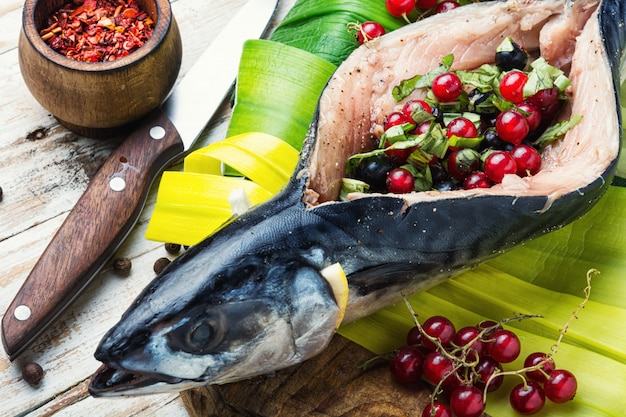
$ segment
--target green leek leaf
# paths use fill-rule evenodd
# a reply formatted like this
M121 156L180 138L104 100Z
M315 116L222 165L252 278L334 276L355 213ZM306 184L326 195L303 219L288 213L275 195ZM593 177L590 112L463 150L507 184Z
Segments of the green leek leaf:
M232 136L253 130L270 134L282 139L297 149L301 149L310 122L322 90L335 69L334 65L308 52L273 41L263 40L250 40L244 46L236 87L235 102L227 136Z
M542 314L543 318L525 320L508 324L522 339L523 355L536 351L549 352L564 325L583 297L582 289L586 284L586 271L595 268L601 273L593 279L590 301L571 324L554 358L558 366L572 371L579 381L579 390L574 400L557 406L549 403L541 413L552 416L623 416L623 406L617 400L626 387L626 336L622 328L626 318L626 281L624 275L626 261L626 190L620 187L610 187L603 199L584 217L561 229L533 240L424 292L408 297L421 321L433 315L444 314L458 326L473 325L484 319L496 320L521 314ZM405 303L398 303L371 316L340 327L339 333L378 354L389 352L403 344L408 330L414 324ZM511 414L507 395L489 394L487 402L487 413L498 416ZM504 393L518 382L517 378L505 377ZM520 369L522 358L504 368L509 370Z
M592 210L579 220L559 230L550 233L523 245L490 261L489 264L527 282L555 291L580 296L582 287L579 280L574 278L573 274L580 275L580 271L584 271L593 268L600 270L602 275L594 284L592 300L608 305L626 309L626 189L619 187L609 187L608 191Z
M310 52L338 66L358 45L354 35L348 31L347 23L362 23L366 21L375 21L381 24L387 32L397 29L405 23L402 19L392 17L386 9L384 1L343 0L330 0L322 2L315 0L299 0L288 13L283 21L271 36L272 40Z
M570 119L561 121L549 127L544 131L540 137L533 142L536 146L542 147L551 142L566 134L568 130L572 129L575 126L582 120L582 115L573 115Z

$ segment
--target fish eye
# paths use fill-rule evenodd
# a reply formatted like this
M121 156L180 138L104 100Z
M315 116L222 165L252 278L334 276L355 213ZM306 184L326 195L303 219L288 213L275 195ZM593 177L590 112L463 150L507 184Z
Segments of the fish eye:
M211 341L216 331L215 327L213 322L209 320L202 320L191 327L187 335L187 343L191 346L197 347L199 350L203 347L208 345Z
M224 329L222 316L218 313L203 312L187 322L170 332L168 335L169 344L171 348L193 354L205 354L210 352L222 342L224 335Z

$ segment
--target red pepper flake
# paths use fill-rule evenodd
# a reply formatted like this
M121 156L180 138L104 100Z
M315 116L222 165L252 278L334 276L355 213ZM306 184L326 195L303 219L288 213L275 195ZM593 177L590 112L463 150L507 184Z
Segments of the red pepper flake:
M154 21L137 5L135 0L75 0L64 5L48 19L47 27L40 31L40 36L54 50L69 58L86 62L102 62L111 61L128 55L143 45L152 35L154 28Z

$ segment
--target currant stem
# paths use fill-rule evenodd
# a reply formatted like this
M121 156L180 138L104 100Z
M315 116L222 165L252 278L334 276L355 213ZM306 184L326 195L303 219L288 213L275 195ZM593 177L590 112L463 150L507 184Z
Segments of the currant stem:
M543 315L537 314L524 314L510 318L506 318L502 319L498 322L500 325L511 322L516 321L521 321L526 319L537 318L543 318Z
M579 304L569 318L561 331L558 339L551 349L551 354L547 355L545 359L532 366L513 371L508 371L494 372L489 378L485 386L483 394L483 400L486 401L487 389L492 379L499 376L516 375L523 379L525 389L527 386L527 381L523 374L531 371L540 370L547 378L548 376L542 369L543 365L549 361L553 361L553 357L557 352L561 342L567 331L572 320L577 319L578 312L583 308L589 299L591 294L591 280L593 276L601 274L597 269L590 269L586 274L587 284L583 289L584 299Z
M377 361L382 359L384 360L389 358L392 354L392 352L390 352L386 354L377 355L365 361L357 366L357 369L365 370L371 364Z
M596 275L600 275L600 272L596 269L591 269L587 271L586 280L587 278L587 285L583 289L584 299L579 304L574 311L564 326L560 333L559 337L556 342L551 349L552 352L551 356L553 356L557 351L560 344L568 329L570 324L573 320L578 318L578 313L585 305L590 298L591 292L591 283L592 277Z
M501 319L497 324L482 329L476 337L463 346L458 346L450 352L443 348L438 338L431 336L425 332L417 319L418 315L414 310L407 297L403 295L404 301L413 318L415 325L419 330L422 335L436 345L438 351L447 358L452 360L454 364L453 369L442 378L435 387L431 396L431 403L434 407L434 402L437 396L442 392L443 382L452 375L456 375L456 372L463 367L474 367L476 363L468 363L466 359L468 350L474 342L478 340L483 340L484 335L488 332L496 329L507 323L515 321L519 321L531 318L542 318L542 315L534 314L524 314L509 318ZM591 293L591 281L593 276L601 274L597 269L591 269L586 272L587 284L583 289L584 298L578 305L565 324L556 342L551 348L551 354L546 355L545 359L532 366L510 371L496 371L490 375L486 382L483 392L483 402L486 403L487 399L488 388L493 380L497 377L510 375L517 376L522 379L524 386L527 390L528 382L524 375L528 372L538 370L542 372L547 378L548 376L542 368L545 363L553 361L553 357L557 352L561 342L573 320L578 318L579 311L584 308L585 304L589 301ZM454 354L460 352L462 353L460 357Z
M527 371L528 372L536 370L541 369L541 367L547 360L552 360L550 355L548 358L530 367L522 368L517 370L507 371L497 371L490 375L485 385L483 393L483 401L486 402L488 390L487 389L494 378L501 376L517 376L521 378L524 384L525 389L527 386L527 381L524 375Z

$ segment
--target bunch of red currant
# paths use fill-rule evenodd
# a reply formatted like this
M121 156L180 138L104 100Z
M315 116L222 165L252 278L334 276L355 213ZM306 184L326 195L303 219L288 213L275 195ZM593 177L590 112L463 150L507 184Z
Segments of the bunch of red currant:
M576 393L577 383L573 374L566 370L556 369L552 355L539 352L532 353L525 358L523 370L504 371L502 365L516 360L521 352L520 340L514 332L503 327L503 323L533 316L525 316L502 320L498 322L484 321L474 326L468 326L457 330L450 320L442 316L432 316L421 324L416 319L416 326L408 331L405 345L394 351L389 362L389 368L394 379L403 384L410 384L422 379L435 386L432 402L422 411L422 417L478 417L484 412L487 393L499 390L505 375L515 375L523 380L510 392L510 404L515 411L525 415L537 413L544 407L546 397L557 404L571 400Z

